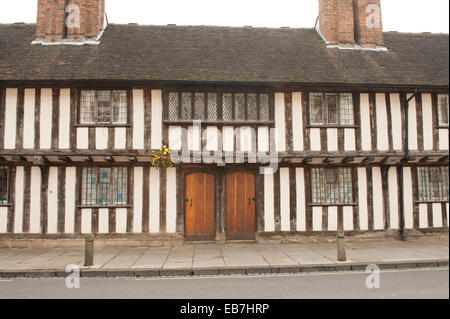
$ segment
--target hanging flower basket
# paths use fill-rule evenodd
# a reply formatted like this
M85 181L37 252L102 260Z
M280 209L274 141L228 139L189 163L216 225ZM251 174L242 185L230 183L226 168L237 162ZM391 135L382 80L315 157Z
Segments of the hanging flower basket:
M156 167L164 169L174 166L171 160L171 152L169 148L165 145L157 151L153 151L152 154L153 159L152 160L152 167Z

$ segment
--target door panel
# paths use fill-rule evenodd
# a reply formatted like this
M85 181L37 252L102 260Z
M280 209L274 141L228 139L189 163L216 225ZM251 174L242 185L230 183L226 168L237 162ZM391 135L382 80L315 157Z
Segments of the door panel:
M185 218L186 240L214 240L215 238L215 185L215 179L214 175L203 173L194 173L186 176Z
M227 239L255 239L255 203L255 180L253 174L241 172L230 174L228 174L226 178L226 195L227 199L226 206L226 233Z

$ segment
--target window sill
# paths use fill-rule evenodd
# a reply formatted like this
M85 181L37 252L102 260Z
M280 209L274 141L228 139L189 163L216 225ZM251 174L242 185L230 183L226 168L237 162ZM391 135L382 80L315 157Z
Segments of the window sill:
M331 207L336 206L340 207L338 206L358 206L358 203L345 203L347 204L339 203L332 203L334 204L326 203L310 203L306 205L313 207L324 206Z
M305 128L336 128L353 129L357 129L360 127L356 125L306 125Z
M250 126L254 125L265 126L270 126L275 124L275 121L220 121L216 121L196 120L163 120L163 123L169 125L193 125L193 121L201 121L202 126L203 125L208 125L229 126Z
M10 203L0 203L0 207L11 207L14 206Z
M101 127L111 128L130 127L132 126L129 124L76 124L73 126L80 128L103 128Z
M431 200L429 201L415 201L416 205L422 204L426 204L441 203L447 203L450 201L448 200Z
M82 209L95 209L108 208L106 209L113 208L130 208L133 206L131 205L78 205L77 208Z
M449 128L448 124L447 126L443 125L439 125L435 126L435 129L449 129Z

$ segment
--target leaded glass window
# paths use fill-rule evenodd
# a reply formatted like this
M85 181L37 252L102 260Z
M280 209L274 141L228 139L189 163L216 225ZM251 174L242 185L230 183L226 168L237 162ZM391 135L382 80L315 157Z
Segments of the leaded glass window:
M6 204L8 201L8 177L9 169L6 167L0 167L0 204Z
M437 96L438 100L438 124L441 126L448 126L449 124L449 99L448 94L440 94Z
M123 205L127 205L127 168L104 168L89 167L83 168L82 175L82 183L81 187L82 205L88 206Z
M350 168L313 168L311 176L312 198L312 202L315 204L351 204L353 200L352 177Z
M352 94L348 93L310 93L309 97L310 111L309 109L310 119L310 125L353 125L354 123L353 103Z
M79 123L93 125L97 124L104 125L114 125L127 124L128 118L127 114L128 108L128 101L127 92L123 90L104 90L100 91L92 90L82 90L80 94L80 100Z
M420 167L417 169L418 187L418 197L419 201L447 201L449 198L449 188L448 171L448 167Z

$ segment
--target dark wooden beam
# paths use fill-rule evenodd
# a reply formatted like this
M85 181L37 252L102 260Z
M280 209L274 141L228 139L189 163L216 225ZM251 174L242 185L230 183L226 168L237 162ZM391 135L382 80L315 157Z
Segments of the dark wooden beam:
M326 157L323 161L323 163L332 163L333 161L333 159L327 158Z
M445 156L441 158L437 161L441 163L444 162L449 161L449 156Z
M428 156L423 157L422 160L421 158L419 162L421 163L425 163L429 161L430 159L430 157Z
M354 157L347 157L343 159L342 162L343 163L349 163L354 162Z
M367 157L360 163L365 164L372 162L376 161L375 160L375 157L374 156L371 156Z
M68 163L70 163L73 161L67 156L58 156L58 160Z
M302 163L304 164L311 163L312 162L312 158L308 157L307 157L303 159Z
M91 157L89 156L83 156L83 161L88 162L92 162L93 161Z
M7 161L4 157L0 156L0 162L7 162Z
M26 163L27 159L25 157L21 156L12 156L13 161L25 161Z

